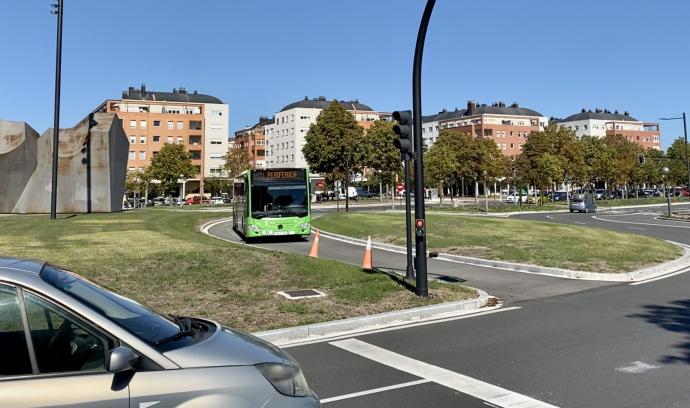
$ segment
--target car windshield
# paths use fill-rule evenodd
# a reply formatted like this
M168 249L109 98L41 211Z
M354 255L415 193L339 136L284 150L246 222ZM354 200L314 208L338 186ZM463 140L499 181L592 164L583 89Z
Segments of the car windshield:
M40 274L41 279L57 289L75 299L151 345L155 345L157 341L174 335L180 331L180 327L173 321L132 300L119 295L82 278L75 274L46 264Z
M307 194L306 185L302 184L298 185L254 185L252 188L251 204L252 210L252 217L258 218L274 216L305 216L308 214L307 203Z

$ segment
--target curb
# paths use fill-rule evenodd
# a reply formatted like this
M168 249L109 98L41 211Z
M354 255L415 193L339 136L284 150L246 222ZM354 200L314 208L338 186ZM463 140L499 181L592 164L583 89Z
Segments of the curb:
M473 288L478 292L479 296L473 299L388 312L371 315L287 328L251 333L254 335L279 346L283 346L294 343L319 340L327 338L360 333L378 329L405 325L418 322L442 319L466 314L487 306L491 296L479 289Z
M539 274L562 278L584 280L618 282L630 282L646 280L677 272L690 267L690 246L671 241L667 241L682 248L684 253L680 258L635 271L622 273L602 273L570 270L561 268L543 267L534 265L502 261L439 253L436 259L448 262L460 263L478 266L483 266L523 273ZM321 236L325 238L337 240L364 247L366 241L320 230ZM373 242L371 247L383 250L399 253L406 253L406 248L394 245Z

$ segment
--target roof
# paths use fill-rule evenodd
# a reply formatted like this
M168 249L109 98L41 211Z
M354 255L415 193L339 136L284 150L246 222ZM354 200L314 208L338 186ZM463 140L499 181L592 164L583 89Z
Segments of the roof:
M131 87L126 91L122 91L122 99L135 100L157 101L174 102L204 103L213 104L224 104L221 100L211 95L201 94L196 91L189 93L183 88L173 89L173 92L152 91L146 90L146 86L143 86L138 89Z
M622 121L629 121L638 122L638 120L632 117L626 112L623 114L618 113L617 111L613 113L607 110L603 110L597 109L595 111L587 110L583 109L581 112L570 116L564 119L558 121L559 123L586 120L594 119L595 120Z
M305 99L289 104L282 108L280 111L281 112L295 108L301 108L324 109L333 102L323 97L308 99L306 96ZM336 101L348 111L373 111L372 108L359 102L358 100L350 101Z
M477 106L473 115L488 114L510 115L515 116L543 116L542 114L534 110L526 108L515 107L507 106L495 106L483 105Z

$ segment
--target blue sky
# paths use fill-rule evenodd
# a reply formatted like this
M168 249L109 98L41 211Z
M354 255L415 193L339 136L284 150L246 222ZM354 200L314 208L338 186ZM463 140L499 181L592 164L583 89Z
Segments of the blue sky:
M259 115L271 115L289 103L308 96L358 100L378 110L390 111L411 106L411 61L423 0L250 0L127 0L113 1L65 0L61 125L73 125L106 98L118 98L127 87L146 83L149 90L169 90L181 86L219 97L230 105L230 126L233 131L256 122ZM476 1L438 0L428 32L423 75L423 107L426 114L465 106L467 100L516 102L548 116L562 117L578 112L582 107L629 111L635 118L648 121L690 110L690 41L688 25L690 2L675 0L642 1L634 0L582 1L512 0ZM52 125L56 19L49 12L50 0L5 1L0 16L0 49L4 58L0 68L0 118L27 121L40 132ZM682 122L662 122L662 143L664 147L682 133Z

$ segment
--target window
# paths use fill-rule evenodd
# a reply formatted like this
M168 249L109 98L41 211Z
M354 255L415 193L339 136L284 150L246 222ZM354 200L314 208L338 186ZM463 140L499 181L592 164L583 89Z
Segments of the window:
M214 145L218 145L222 144L222 141L220 140L215 139L210 141L210 144ZM191 139L192 135L191 137L190 135L190 141Z
M160 136L155 135L154 137L153 135L153 142L155 143L159 143L160 141Z
M5 285L0 285L0 342L2 346L0 349L0 360L2 363L0 366L0 377L13 375L32 374L32 369L22 319L20 311L16 289Z
M129 160L134 160L135 158L135 153L134 151L130 151L129 154Z
M177 143L179 144L183 144L183 137L177 137Z
M146 136L140 136L140 144L145 144L146 142Z
M201 130L202 128L202 122L200 121L189 121L189 128L193 130Z
M130 136L130 144L136 144L136 137L134 136Z
M141 160L145 160L146 158L146 152L144 151L140 151L139 154L139 159Z
M177 124L177 129L180 130L184 129L184 126L182 121L178 121Z
M106 352L115 345L112 341L56 306L32 294L25 292L24 296L27 318L39 370L42 373L50 373L95 370L105 370Z
M137 125L137 121L135 120L130 120L130 128L136 128Z
M217 117L223 116L222 115L222 111L218 110L212 110L211 112L212 116Z
M160 127L161 121L159 120L154 120L153 123L153 127L157 128Z
M190 135L189 138L189 144L192 145L200 145L201 143L201 136L199 135Z
M174 129L174 122L172 121L168 121L167 124L167 128L170 129Z
M167 136L167 142L168 144L172 144L173 142L173 137L171 136Z
M139 124L142 129L148 128L147 127L147 121L145 120L141 120Z

